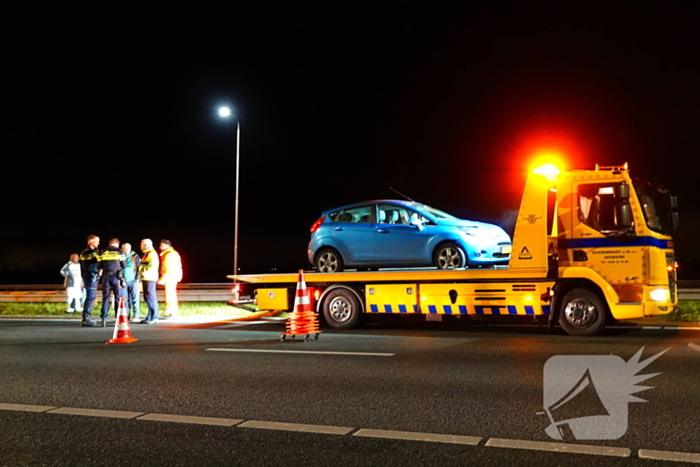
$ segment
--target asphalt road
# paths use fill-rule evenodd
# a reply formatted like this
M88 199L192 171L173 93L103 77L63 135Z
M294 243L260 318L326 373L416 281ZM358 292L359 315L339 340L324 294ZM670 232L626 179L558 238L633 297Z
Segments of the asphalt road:
M319 340L280 342L281 323L189 328L172 324L132 325L136 344L105 345L113 329L82 328L70 322L0 320L0 465L511 465L657 465L661 462L639 457L654 451L700 453L698 378L700 370L700 330L610 330L595 338L578 338L537 328L413 322L386 318L350 332L323 331ZM545 380L544 365L552 356L620 356L626 363L643 347L642 360L670 349L637 374L660 374L639 384L654 387L635 395L649 402L622 404L628 412L626 430L618 439L602 440L551 439L545 432L550 420L542 414ZM600 402L585 391L566 405L580 414L594 413ZM203 424L150 420L156 414L217 418ZM65 414L74 408L119 411L95 416ZM593 454L552 452L538 449L593 449ZM627 389L633 371L617 382ZM382 429L381 438L360 436ZM393 439L399 436L418 437L429 441ZM496 447L503 440L520 447ZM606 448L611 452L624 457L601 455ZM218 426L222 419L231 420L230 426ZM597 379L599 392L607 383Z

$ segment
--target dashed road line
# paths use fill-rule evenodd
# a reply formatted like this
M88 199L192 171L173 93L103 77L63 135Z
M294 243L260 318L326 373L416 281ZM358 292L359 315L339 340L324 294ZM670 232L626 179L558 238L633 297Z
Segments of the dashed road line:
M672 461L683 462L700 463L700 454L679 452L665 451L652 450L640 449L638 454L640 458L644 458L656 460Z
M235 352L264 353L300 354L310 354L314 355L318 354L325 355L337 355L360 356L376 356L387 357L394 356L394 353L382 353L360 352L351 352L329 351L309 351L287 350L274 350L252 349L233 349L209 348L205 351Z
M457 444L476 445L483 439L479 437L469 436L451 435L427 433L398 431L369 429L360 429L352 435L355 436L391 439L446 443Z
M144 414L141 412L113 411L109 410L88 409L78 408L64 407L48 411L47 413L78 415L112 418L122 418L126 419L135 418Z
M244 428L252 428L278 430L288 431L330 434L343 435L350 433L355 428L347 427L330 426L322 425L314 425L276 422L254 421L248 421L237 426Z
M57 408L54 406L44 406L34 405L16 404L12 404L0 403L0 410L18 411L37 412L45 412Z
M40 413L78 415L111 418L132 419L161 422L184 423L300 432L341 435L364 437L413 441L447 443L477 446L483 438L474 436L454 435L361 428L354 432L355 428L335 426L303 424L232 419L164 414L146 414L139 412L120 411L34 405L0 403L0 410ZM484 445L489 447L521 449L564 453L569 454L582 454L621 457L631 457L631 449L627 448L508 439L490 438ZM700 464L700 453L666 451L638 449L638 457L647 459L695 463Z
M239 419L232 419L208 417L188 416L161 414L147 414L137 418L139 420L156 421L180 423L225 426L234 426L239 424L245 420Z
M600 446L568 444L563 443L541 442L520 440L492 438L487 441L486 446L493 447L509 448L556 452L586 454L591 454L622 457L629 457L631 453L630 448L623 448Z
M689 347L695 350L700 351L700 346L696 344L692 343L689 343L688 346Z

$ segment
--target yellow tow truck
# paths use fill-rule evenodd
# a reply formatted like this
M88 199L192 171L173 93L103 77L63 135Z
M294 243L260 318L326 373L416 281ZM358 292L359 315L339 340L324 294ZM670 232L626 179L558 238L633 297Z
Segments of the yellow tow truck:
M440 319L446 315L527 315L548 320L550 328L558 322L569 335L588 336L597 334L612 320L632 319L669 313L677 308L676 267L671 234L678 226L677 199L661 187L645 179L631 178L626 165L606 167L596 165L594 170L561 170L549 163L534 168L528 175L515 225L511 257L507 268L443 270L382 270L371 272L305 273L305 280L312 293L315 309L332 328L347 329L356 326L364 314L428 315L428 319ZM291 308L298 274L228 275L248 293L262 310L287 310ZM241 292L235 292L234 302L240 298Z

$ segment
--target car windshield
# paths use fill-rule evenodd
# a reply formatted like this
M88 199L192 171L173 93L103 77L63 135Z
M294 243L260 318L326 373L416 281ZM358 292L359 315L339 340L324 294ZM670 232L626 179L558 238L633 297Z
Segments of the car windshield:
M634 179L633 184L643 209L645 220L650 229L663 234L670 234L672 230L671 225L671 214L670 196L669 192L658 186L656 186L647 180L641 179Z
M440 220L459 220L458 218L442 211L434 208L427 205L416 203L409 204L414 208L418 210L422 210L422 211L427 213Z

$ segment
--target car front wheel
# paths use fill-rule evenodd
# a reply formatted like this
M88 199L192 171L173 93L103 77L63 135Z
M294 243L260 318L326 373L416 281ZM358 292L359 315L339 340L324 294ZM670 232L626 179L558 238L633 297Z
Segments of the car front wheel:
M466 256L464 252L460 247L453 243L444 243L436 251L434 257L434 264L439 269L449 269L464 268L466 265Z
M332 249L326 249L318 253L315 262L316 271L324 273L331 273L343 271L344 267L342 258L338 252Z

